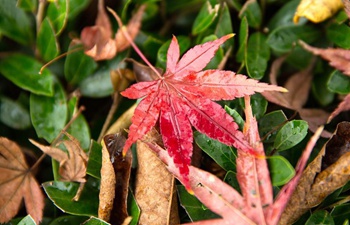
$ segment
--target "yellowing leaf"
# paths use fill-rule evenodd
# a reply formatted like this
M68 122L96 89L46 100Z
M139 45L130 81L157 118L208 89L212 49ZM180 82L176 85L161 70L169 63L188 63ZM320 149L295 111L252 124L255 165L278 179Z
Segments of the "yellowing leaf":
M298 6L298 7L293 19L294 23L298 23L300 17L305 17L309 20L315 23L318 23L323 21L329 18L334 15L337 11L343 7L343 4L341 0L302 0Z
M30 169L27 164L24 156L19 146L14 142L0 136L0 223L7 222L15 216L20 208L23 197L24 198L27 213L31 215L37 224L43 219L44 197L38 183L32 174Z

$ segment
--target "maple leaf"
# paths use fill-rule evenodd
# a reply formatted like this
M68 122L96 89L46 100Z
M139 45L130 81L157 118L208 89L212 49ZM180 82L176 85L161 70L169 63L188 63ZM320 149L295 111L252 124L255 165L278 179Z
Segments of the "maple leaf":
M82 183L86 182L85 176L86 174L86 170L88 157L84 151L81 147L77 139L67 133L65 133L69 138L71 140L64 140L56 144L58 145L63 144L66 148L68 150L68 154L62 150L58 148L50 146L46 146L39 143L31 139L30 142L41 150L45 153L51 156L51 157L59 162L59 173L63 181L71 181L82 182Z
M19 146L15 143L3 137L0 137L0 223L8 222L11 219L16 215L21 205L22 199L24 198L27 213L32 216L36 223L38 223L42 220L44 204L44 196L37 181L32 174L30 169L27 164L24 156Z
M258 92L269 91L286 91L286 89L273 85L268 85L235 73L231 71L219 70L209 70L201 71L214 56L220 45L234 35L230 34L219 39L196 46L185 53L181 59L178 41L174 35L167 53L167 67L163 76L154 70L158 76L156 80L137 83L120 93L124 96L133 99L143 98L137 107L133 116L128 138L124 147L123 152L127 151L134 142L140 139L153 127L159 119L161 133L165 147L187 181L186 187L189 188L188 181L189 166L191 160L193 135L191 125L201 132L228 145L232 145L242 151L249 153L255 153L243 134L238 130L238 126L219 104L212 101L229 100Z

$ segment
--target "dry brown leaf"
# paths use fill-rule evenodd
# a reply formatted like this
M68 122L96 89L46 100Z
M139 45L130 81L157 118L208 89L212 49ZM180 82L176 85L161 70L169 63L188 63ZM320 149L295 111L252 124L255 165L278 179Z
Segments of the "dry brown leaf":
M350 122L343 122L337 125L337 130L332 138L323 147L315 159L311 162L303 173L299 183L290 200L286 209L282 215L280 223L281 225L286 224L290 224L299 218L303 214L310 209L318 205L330 194L347 183L350 179L350 165L349 167L350 153L349 143L350 137ZM329 153L330 151L336 153L336 157ZM327 158L329 162L322 166ZM326 168L321 171L321 166Z
M7 222L15 216L20 208L23 197L27 212L32 216L36 223L38 223L43 219L44 197L39 185L32 174L27 164L24 156L19 146L15 143L3 137L0 137L0 223Z
M118 118L117 121L114 122L107 131L106 134L113 134L121 131L128 128L131 124L131 119L137 106L136 102L134 105L133 105Z
M342 0L342 1L344 5L345 12L347 13L348 18L350 18L350 1L346 0Z
M323 21L329 18L334 15L337 11L343 7L342 1L340 0L302 0L299 4L297 8L297 10L293 19L294 23L298 23L299 17L305 17L311 21L315 23L318 23Z
M176 194L174 188L175 180L172 174L168 171L163 163L145 142L139 141L137 143L137 152L138 166L135 183L135 198L141 210L139 222L140 225L158 224L167 225L179 224L179 218L177 212ZM146 137L148 139L156 139L159 143L160 138L156 131L152 130Z
M60 165L59 168L59 173L63 181L69 181L82 182L82 183L86 182L85 176L86 174L86 169L88 157L87 155L81 147L77 139L67 133L65 133L69 138L69 140L64 140L58 143L58 145L62 143L68 151L67 153L60 149L56 147L46 146L40 144L33 140L29 141L54 159L58 161Z

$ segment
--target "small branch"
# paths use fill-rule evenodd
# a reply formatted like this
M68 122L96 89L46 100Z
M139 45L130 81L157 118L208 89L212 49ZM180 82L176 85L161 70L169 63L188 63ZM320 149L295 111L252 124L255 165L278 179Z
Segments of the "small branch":
M39 31L39 29L41 25L42 21L44 17L45 8L46 4L46 0L39 0L39 4L38 9L36 16L36 24L37 34Z

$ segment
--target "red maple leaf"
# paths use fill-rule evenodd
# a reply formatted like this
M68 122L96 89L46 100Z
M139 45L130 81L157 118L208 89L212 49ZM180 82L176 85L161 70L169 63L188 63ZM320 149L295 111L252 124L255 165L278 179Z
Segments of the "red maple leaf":
M179 61L180 51L176 37L173 38L167 53L167 67L165 72L162 76L155 70L159 78L153 81L136 83L121 93L124 96L133 99L143 98L137 107L133 116L128 138L123 150L124 154L136 140L140 140L153 127L159 119L160 130L165 147L184 178L186 187L190 187L188 182L189 166L191 161L193 136L191 125L204 134L227 145L232 145L243 152L256 154L254 150L246 139L244 134L238 130L238 126L219 104L212 101L229 100L258 92L269 91L287 91L284 88L264 83L260 83L256 80L250 79L243 75L239 75L231 71L219 70L209 70L201 71L214 56L220 45L234 35L230 34L219 39L196 46L185 53Z

